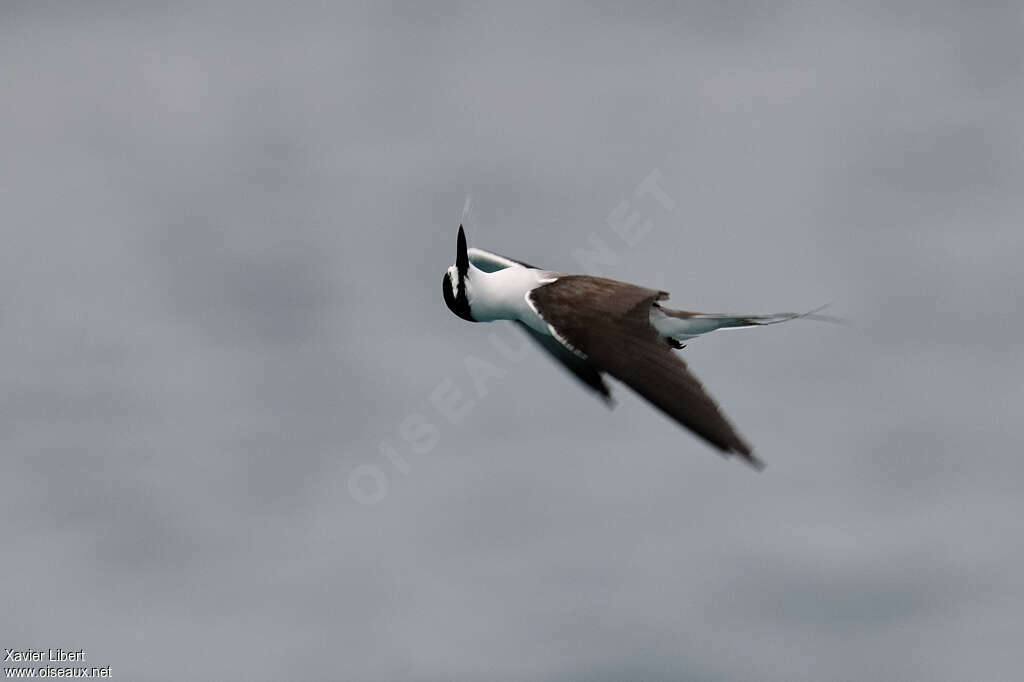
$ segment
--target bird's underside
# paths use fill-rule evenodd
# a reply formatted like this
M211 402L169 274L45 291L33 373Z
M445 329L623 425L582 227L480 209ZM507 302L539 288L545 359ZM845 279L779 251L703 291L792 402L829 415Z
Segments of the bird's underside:
M695 319L698 314L662 308L657 302L668 298L667 293L613 280L582 275L562 275L552 282L534 289L527 295L532 307L550 327L555 337L569 353L549 351L590 388L609 400L610 394L601 377L603 371L623 382L655 406L726 454L736 453L759 470L763 465L725 417L698 379L690 372L685 362L672 351L672 346L652 323L652 311L677 320ZM543 344L539 334L533 333L534 339Z

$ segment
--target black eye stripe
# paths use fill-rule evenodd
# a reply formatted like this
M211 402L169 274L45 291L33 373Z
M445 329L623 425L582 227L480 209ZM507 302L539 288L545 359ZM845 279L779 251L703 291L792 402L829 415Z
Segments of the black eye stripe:
M465 285L464 278L460 278L459 286L453 286L452 278L450 273L446 271L442 281L443 297L448 308L459 317L468 321L476 321L472 316Z
M466 288L466 275L460 271L459 273L457 289L456 294L456 299L467 299Z
M460 273L456 296L456 306L460 315L468 320L472 320L466 287L466 276Z

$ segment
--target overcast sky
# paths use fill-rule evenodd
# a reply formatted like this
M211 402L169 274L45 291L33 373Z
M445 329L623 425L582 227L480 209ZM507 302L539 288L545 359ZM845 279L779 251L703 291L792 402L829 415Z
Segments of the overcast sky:
M137 3L4 3L0 8L0 398L2 538L0 648L70 647L120 680L765 680L1015 680L1020 672L1020 614L1024 606L1021 260L1024 216L1024 15L1018 3L819 3L815 5L711 0L641 7L420 4L352 11L333 3L219 3L216 9ZM768 466L761 475L720 456L619 385L611 412L505 324L471 325L448 313L439 290L467 194L469 243L559 271L585 271L667 289L678 308L746 312L805 310L829 301L850 327L801 322L695 340L683 355Z

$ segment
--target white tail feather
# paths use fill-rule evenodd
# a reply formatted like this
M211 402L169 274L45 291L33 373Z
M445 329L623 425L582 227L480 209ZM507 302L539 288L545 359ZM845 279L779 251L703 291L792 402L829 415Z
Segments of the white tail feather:
M743 315L738 314L692 313L672 315L670 310L668 314L660 307L652 308L650 318L652 324L662 337L683 341L720 329L735 329L769 325L799 319L806 319L836 323L846 323L840 318L816 314L828 306L827 304L804 313L796 313L788 312L782 313Z

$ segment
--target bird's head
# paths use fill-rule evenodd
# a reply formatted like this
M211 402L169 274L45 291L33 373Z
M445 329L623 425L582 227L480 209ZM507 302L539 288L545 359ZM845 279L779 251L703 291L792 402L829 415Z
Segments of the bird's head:
M470 268L467 243L463 227L460 224L457 239L457 251L455 264L449 268L444 275L442 284L444 300L447 306L454 314L467 321L476 322L471 313L468 295Z

